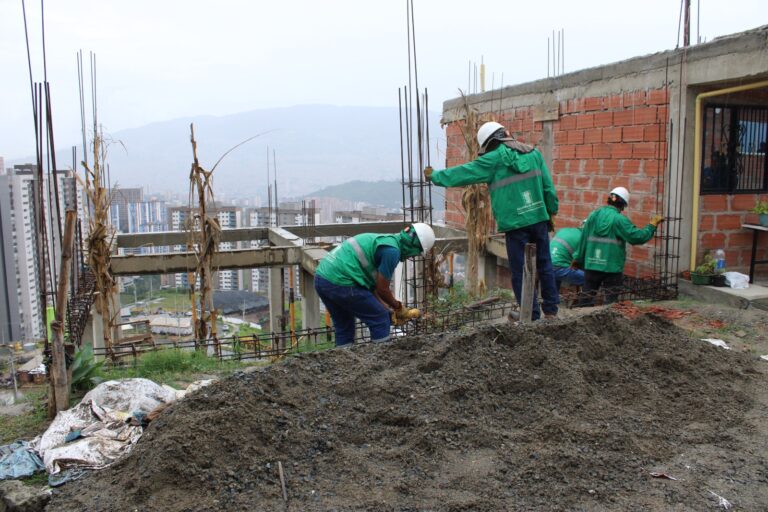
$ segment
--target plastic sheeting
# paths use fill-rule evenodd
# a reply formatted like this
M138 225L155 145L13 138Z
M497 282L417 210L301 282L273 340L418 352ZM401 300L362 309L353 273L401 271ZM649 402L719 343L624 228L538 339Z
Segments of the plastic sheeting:
M40 455L49 474L56 474L63 470L72 468L95 469L106 467L128 453L141 436L143 428L128 423L134 413L148 413L158 407L177 400L177 391L145 379L138 378L104 382L86 394L77 406L59 413L45 433L29 443ZM78 430L80 435L73 441L67 443L67 437Z
M25 441L18 441L8 445L0 446L0 480L7 479L15 479L30 476L36 472L42 470L44 467L43 463L34 451L29 448L29 444Z

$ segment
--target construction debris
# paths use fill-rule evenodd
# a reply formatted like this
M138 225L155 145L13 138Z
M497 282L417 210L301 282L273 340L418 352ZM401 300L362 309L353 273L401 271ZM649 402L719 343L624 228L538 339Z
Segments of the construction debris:
M755 423L765 416L756 412L764 385L753 356L692 341L689 335L658 316L644 315L630 321L608 310L574 319L516 328L503 325L425 336L409 336L387 343L301 354L255 372L235 374L172 404L151 424L128 457L86 479L56 489L48 510L86 512L129 509L152 511L245 510L441 510L705 510L713 505L708 488L735 497L743 510L759 510L768 500L768 488L753 483L764 480L768 450ZM649 478L647 468L663 468L666 473L687 476L673 483ZM706 471L691 472L684 466L693 460Z

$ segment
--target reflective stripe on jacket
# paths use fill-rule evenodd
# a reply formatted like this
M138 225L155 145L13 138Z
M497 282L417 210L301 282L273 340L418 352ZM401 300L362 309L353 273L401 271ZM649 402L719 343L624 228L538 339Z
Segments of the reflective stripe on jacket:
M645 243L653 237L656 230L655 226L649 224L644 228L638 228L614 206L606 205L592 212L584 223L581 243L573 258L582 269L613 273L619 273L624 271L626 255L626 243L637 245Z
M396 235L384 235L365 233L350 238L346 240L331 251L318 265L317 274L334 284L341 286L358 286L370 290L375 287L377 271L375 265L375 254L378 247L384 245L393 247L400 250Z
M558 200L551 176L539 151L535 149L528 153L521 153L502 144L496 149L487 153L468 163L432 173L431 180L436 185L446 187L455 187L481 183L488 184L494 216L498 226L498 230L503 232L521 228L547 220L558 212Z
M581 229L577 228L563 228L555 233L554 237L550 242L550 252L553 266L558 267L569 267L573 260L573 256L580 243L581 237Z

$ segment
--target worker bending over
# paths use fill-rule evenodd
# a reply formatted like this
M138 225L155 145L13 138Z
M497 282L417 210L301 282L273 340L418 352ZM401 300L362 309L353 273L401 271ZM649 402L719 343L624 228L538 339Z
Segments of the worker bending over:
M580 246L582 235L582 228L569 227L558 230L550 242L550 250L556 283L557 290L560 291L562 283L573 286L578 286L580 287L584 285L584 271L573 266L573 257L576 250Z
M630 198L629 191L623 187L617 187L610 191L607 203L590 214L584 223L581 243L574 256L575 265L584 269L584 284L583 291L587 296L581 305L592 306L598 290L603 286L609 290L606 297L606 303L615 302L623 285L623 273L626 256L626 243L637 245L645 243L653 237L659 224L664 220L662 216L656 214L645 228L639 229L621 212L628 206Z
M492 210L500 232L504 232L514 294L520 305L525 249L526 243L535 243L537 250L536 263L543 301L543 309L546 317L556 317L558 310L559 296L556 287L551 259L548 232L551 219L558 212L558 200L551 176L540 152L533 147L519 142L510 136L503 126L496 122L486 122L478 130L477 138L480 148L480 156L472 162L434 172L430 166L425 169L425 177L436 185L444 187L455 187L487 182L490 194ZM540 319L539 301L534 297L532 319Z
M359 319L368 327L372 342L381 342L389 340L392 311L404 316L406 311L401 302L395 299L390 288L390 282L396 266L407 258L425 254L434 246L435 236L431 227L423 223L415 223L397 234L360 234L346 240L331 251L320 263L316 272L314 286L333 321L337 347L353 343L355 331L355 318Z

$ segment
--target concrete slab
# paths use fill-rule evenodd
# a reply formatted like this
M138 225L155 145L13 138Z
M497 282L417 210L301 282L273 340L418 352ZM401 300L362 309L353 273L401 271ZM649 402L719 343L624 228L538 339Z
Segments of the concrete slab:
M681 295L691 297L705 302L720 303L742 309L747 309L752 306L757 301L762 301L768 299L768 287L760 284L752 283L748 289L732 289L728 287L719 287L700 285L693 285L690 281L680 280L678 284L678 288Z

